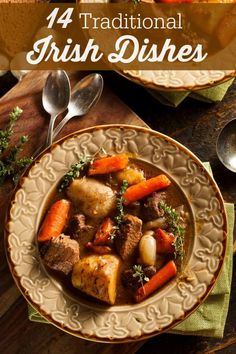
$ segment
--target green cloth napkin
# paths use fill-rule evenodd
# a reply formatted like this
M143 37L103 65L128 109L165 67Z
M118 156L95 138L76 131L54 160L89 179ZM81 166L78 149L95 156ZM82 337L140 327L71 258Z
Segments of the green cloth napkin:
M228 239L225 259L221 273L211 293L204 302L204 303L200 305L198 309L185 320L171 330L170 333L196 335L223 338L225 324L228 311L232 276L233 243L234 211L234 205L226 203L225 205L227 214L228 226ZM40 314L29 305L28 308L28 316L31 321L49 323L45 319L40 316ZM209 163L204 163L204 165L208 171L208 172L212 174L211 168Z
M221 101L224 97L228 89L233 83L234 79L231 79L219 85L205 89L198 90L194 91L171 91L173 92L164 91L148 90L152 96L163 104L171 106L176 107L187 97L190 97L204 102L211 103Z

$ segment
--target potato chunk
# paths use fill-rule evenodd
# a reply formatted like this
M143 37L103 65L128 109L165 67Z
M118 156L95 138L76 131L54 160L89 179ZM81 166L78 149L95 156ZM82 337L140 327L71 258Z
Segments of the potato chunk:
M67 195L72 201L79 209L83 213L90 217L97 218L103 218L107 216L115 207L116 203L116 198L114 193L112 189L101 182L95 179L91 178L87 178L83 178L74 180L69 187L67 191Z
M118 182L122 183L123 179L127 181L129 185L133 185L145 180L144 175L142 170L135 168L128 167L116 173L116 177L118 181Z
M120 267L121 263L119 257L112 255L105 255L101 256L97 255L93 255L82 258L78 263L77 262L74 266L72 274L72 285L87 294L100 300L112 305L115 303L116 298L117 282L120 271Z

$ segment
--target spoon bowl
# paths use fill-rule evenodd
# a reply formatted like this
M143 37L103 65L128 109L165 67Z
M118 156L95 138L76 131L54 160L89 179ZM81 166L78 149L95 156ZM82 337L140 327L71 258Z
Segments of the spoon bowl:
M95 105L99 99L101 95L103 87L103 80L101 75L96 73L97 74L91 74L86 76L80 81L76 84L72 91L71 99L69 105L68 110L74 110L75 115L83 115L87 113L91 108L91 107Z
M66 123L72 118L76 116L81 116L86 114L99 100L103 90L103 79L101 75L97 73L94 73L86 76L76 84L72 91L71 98L68 107L68 113L57 126L54 131L53 136L53 140L57 136Z
M216 151L219 158L219 159L226 168L233 172L236 172L236 119L233 119L223 127L217 139L216 147Z
M50 145L52 143L52 139L54 124L56 119L59 114L65 111L68 106L70 98L70 84L69 79L65 71L61 70L55 70L49 74L48 78L47 78L45 86L43 90L42 99L43 106L46 111L51 115L48 132L46 143L46 145Z

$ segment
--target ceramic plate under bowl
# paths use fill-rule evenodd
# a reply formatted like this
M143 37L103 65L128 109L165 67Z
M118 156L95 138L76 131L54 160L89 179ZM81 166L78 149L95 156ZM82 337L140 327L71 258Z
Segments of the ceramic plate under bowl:
M119 73L132 81L137 83L149 89L167 91L186 91L197 90L207 88L218 85L235 77L236 72L231 70L174 70L155 70L151 71L145 70L132 70L128 71L120 71Z
M107 125L94 127L77 132L64 138L40 155L30 169L26 172L14 194L8 212L5 237L6 251L10 269L17 285L27 300L40 314L57 327L76 336L95 341L112 342L122 342L142 339L166 331L192 313L206 297L212 288L222 266L225 254L227 235L226 217L223 200L215 183L199 160L187 149L180 144L166 136L148 129L132 126ZM187 202L190 211L193 234L190 248L182 272L173 280L148 299L138 304L108 307L82 299L63 288L59 282L45 270L40 260L36 237L48 197L64 174L83 152L92 155L102 147L110 154L115 154L129 152L137 154L138 158L151 164L167 175L180 190Z

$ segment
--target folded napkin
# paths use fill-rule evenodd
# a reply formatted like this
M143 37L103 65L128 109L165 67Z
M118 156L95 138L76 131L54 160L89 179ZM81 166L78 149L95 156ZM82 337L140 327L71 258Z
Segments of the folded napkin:
M196 335L214 337L222 338L223 336L226 319L228 311L232 276L233 241L234 213L234 204L225 203L226 208L228 225L228 239L225 259L222 270L211 293L204 302L200 305L198 309L185 320L171 330L170 333ZM31 321L48 323L45 319L40 316L40 314L29 305L28 308L28 316ZM211 168L209 163L204 163L204 165L208 171L212 174Z
M211 103L221 101L224 97L228 89L233 83L234 79L231 79L219 85L214 86L209 88L193 91L171 91L173 92L164 91L148 90L153 97L163 104L171 106L176 107L187 97L190 97L204 102Z

